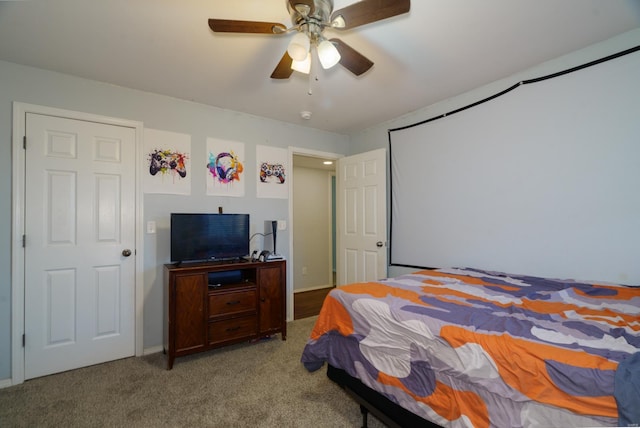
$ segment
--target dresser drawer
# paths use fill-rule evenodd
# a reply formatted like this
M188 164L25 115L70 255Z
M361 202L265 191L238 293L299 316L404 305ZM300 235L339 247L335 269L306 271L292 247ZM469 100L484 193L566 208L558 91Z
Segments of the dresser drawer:
M229 340L252 336L257 334L257 315L248 316L210 322L208 326L208 335L209 345Z
M244 313L255 313L257 305L257 296L255 288L250 290L246 290L220 293L209 293L208 309L209 319L224 316L229 316Z

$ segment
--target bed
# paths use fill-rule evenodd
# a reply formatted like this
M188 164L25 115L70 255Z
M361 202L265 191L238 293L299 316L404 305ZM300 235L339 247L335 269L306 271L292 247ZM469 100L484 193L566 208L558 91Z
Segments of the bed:
M387 425L416 426L420 421L442 427L638 426L640 419L640 288L622 285L585 283L471 269L452 268L427 270L373 282L346 285L332 290L326 299L300 359L308 371L315 371L327 364L329 377L347 389L362 407L365 427L367 409L377 413Z

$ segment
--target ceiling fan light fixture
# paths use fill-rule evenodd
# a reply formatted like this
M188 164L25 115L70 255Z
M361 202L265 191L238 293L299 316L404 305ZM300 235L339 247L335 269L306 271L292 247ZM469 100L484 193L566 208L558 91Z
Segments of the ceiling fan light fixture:
M296 33L289 44L287 51L290 57L295 61L304 61L308 55L310 47L310 40L308 36L304 33Z
M346 27L346 23L343 16L342 15L338 15L331 23L331 27L341 29Z
M286 0L286 8L290 17L292 26L288 27L278 22L271 22L210 18L208 21L209 27L214 33L230 33L291 35L286 51L271 74L271 79L288 79L296 69L313 76L316 72L315 62L319 60L324 69L332 68L338 63L354 75L359 77L373 66L373 62L338 38L323 36L324 30L349 30L367 24L404 14L410 11L411 0L349 0L350 5L334 10L334 0ZM310 71L307 62L310 51L312 66ZM308 92L311 96L311 87Z
M310 52L308 52L306 58L302 61L298 61L294 59L293 60L291 65L291 69L305 74L309 74L310 73L311 65L311 56Z
M319 59L321 64L324 69L328 69L334 66L339 62L341 58L340 54L335 46L329 40L324 40L319 43L317 48L318 54Z
M294 7L297 12L301 15L305 17L309 15L311 11L311 7L307 4L301 3L297 3Z

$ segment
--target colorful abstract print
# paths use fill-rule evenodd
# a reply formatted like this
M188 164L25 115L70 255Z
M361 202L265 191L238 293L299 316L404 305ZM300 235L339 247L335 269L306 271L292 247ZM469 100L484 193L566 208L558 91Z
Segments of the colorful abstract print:
M209 160L207 167L212 177L220 183L227 184L240 181L240 176L244 170L243 164L232 150L228 152L221 152L217 154L209 153Z
M442 269L424 271L376 282L347 285L333 290L327 297L302 356L302 362L309 371L317 370L326 362L345 371L398 404L428 420L447 427L613 426L618 424L618 406L614 379L618 365L640 351L640 288L602 284L589 284L465 269Z

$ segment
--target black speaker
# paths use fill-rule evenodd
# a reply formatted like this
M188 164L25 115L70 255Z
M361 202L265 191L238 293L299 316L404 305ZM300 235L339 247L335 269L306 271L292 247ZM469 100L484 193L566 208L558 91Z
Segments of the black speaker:
M272 234L273 240L273 249L272 254L277 254L276 248L277 228L277 221L271 221Z

